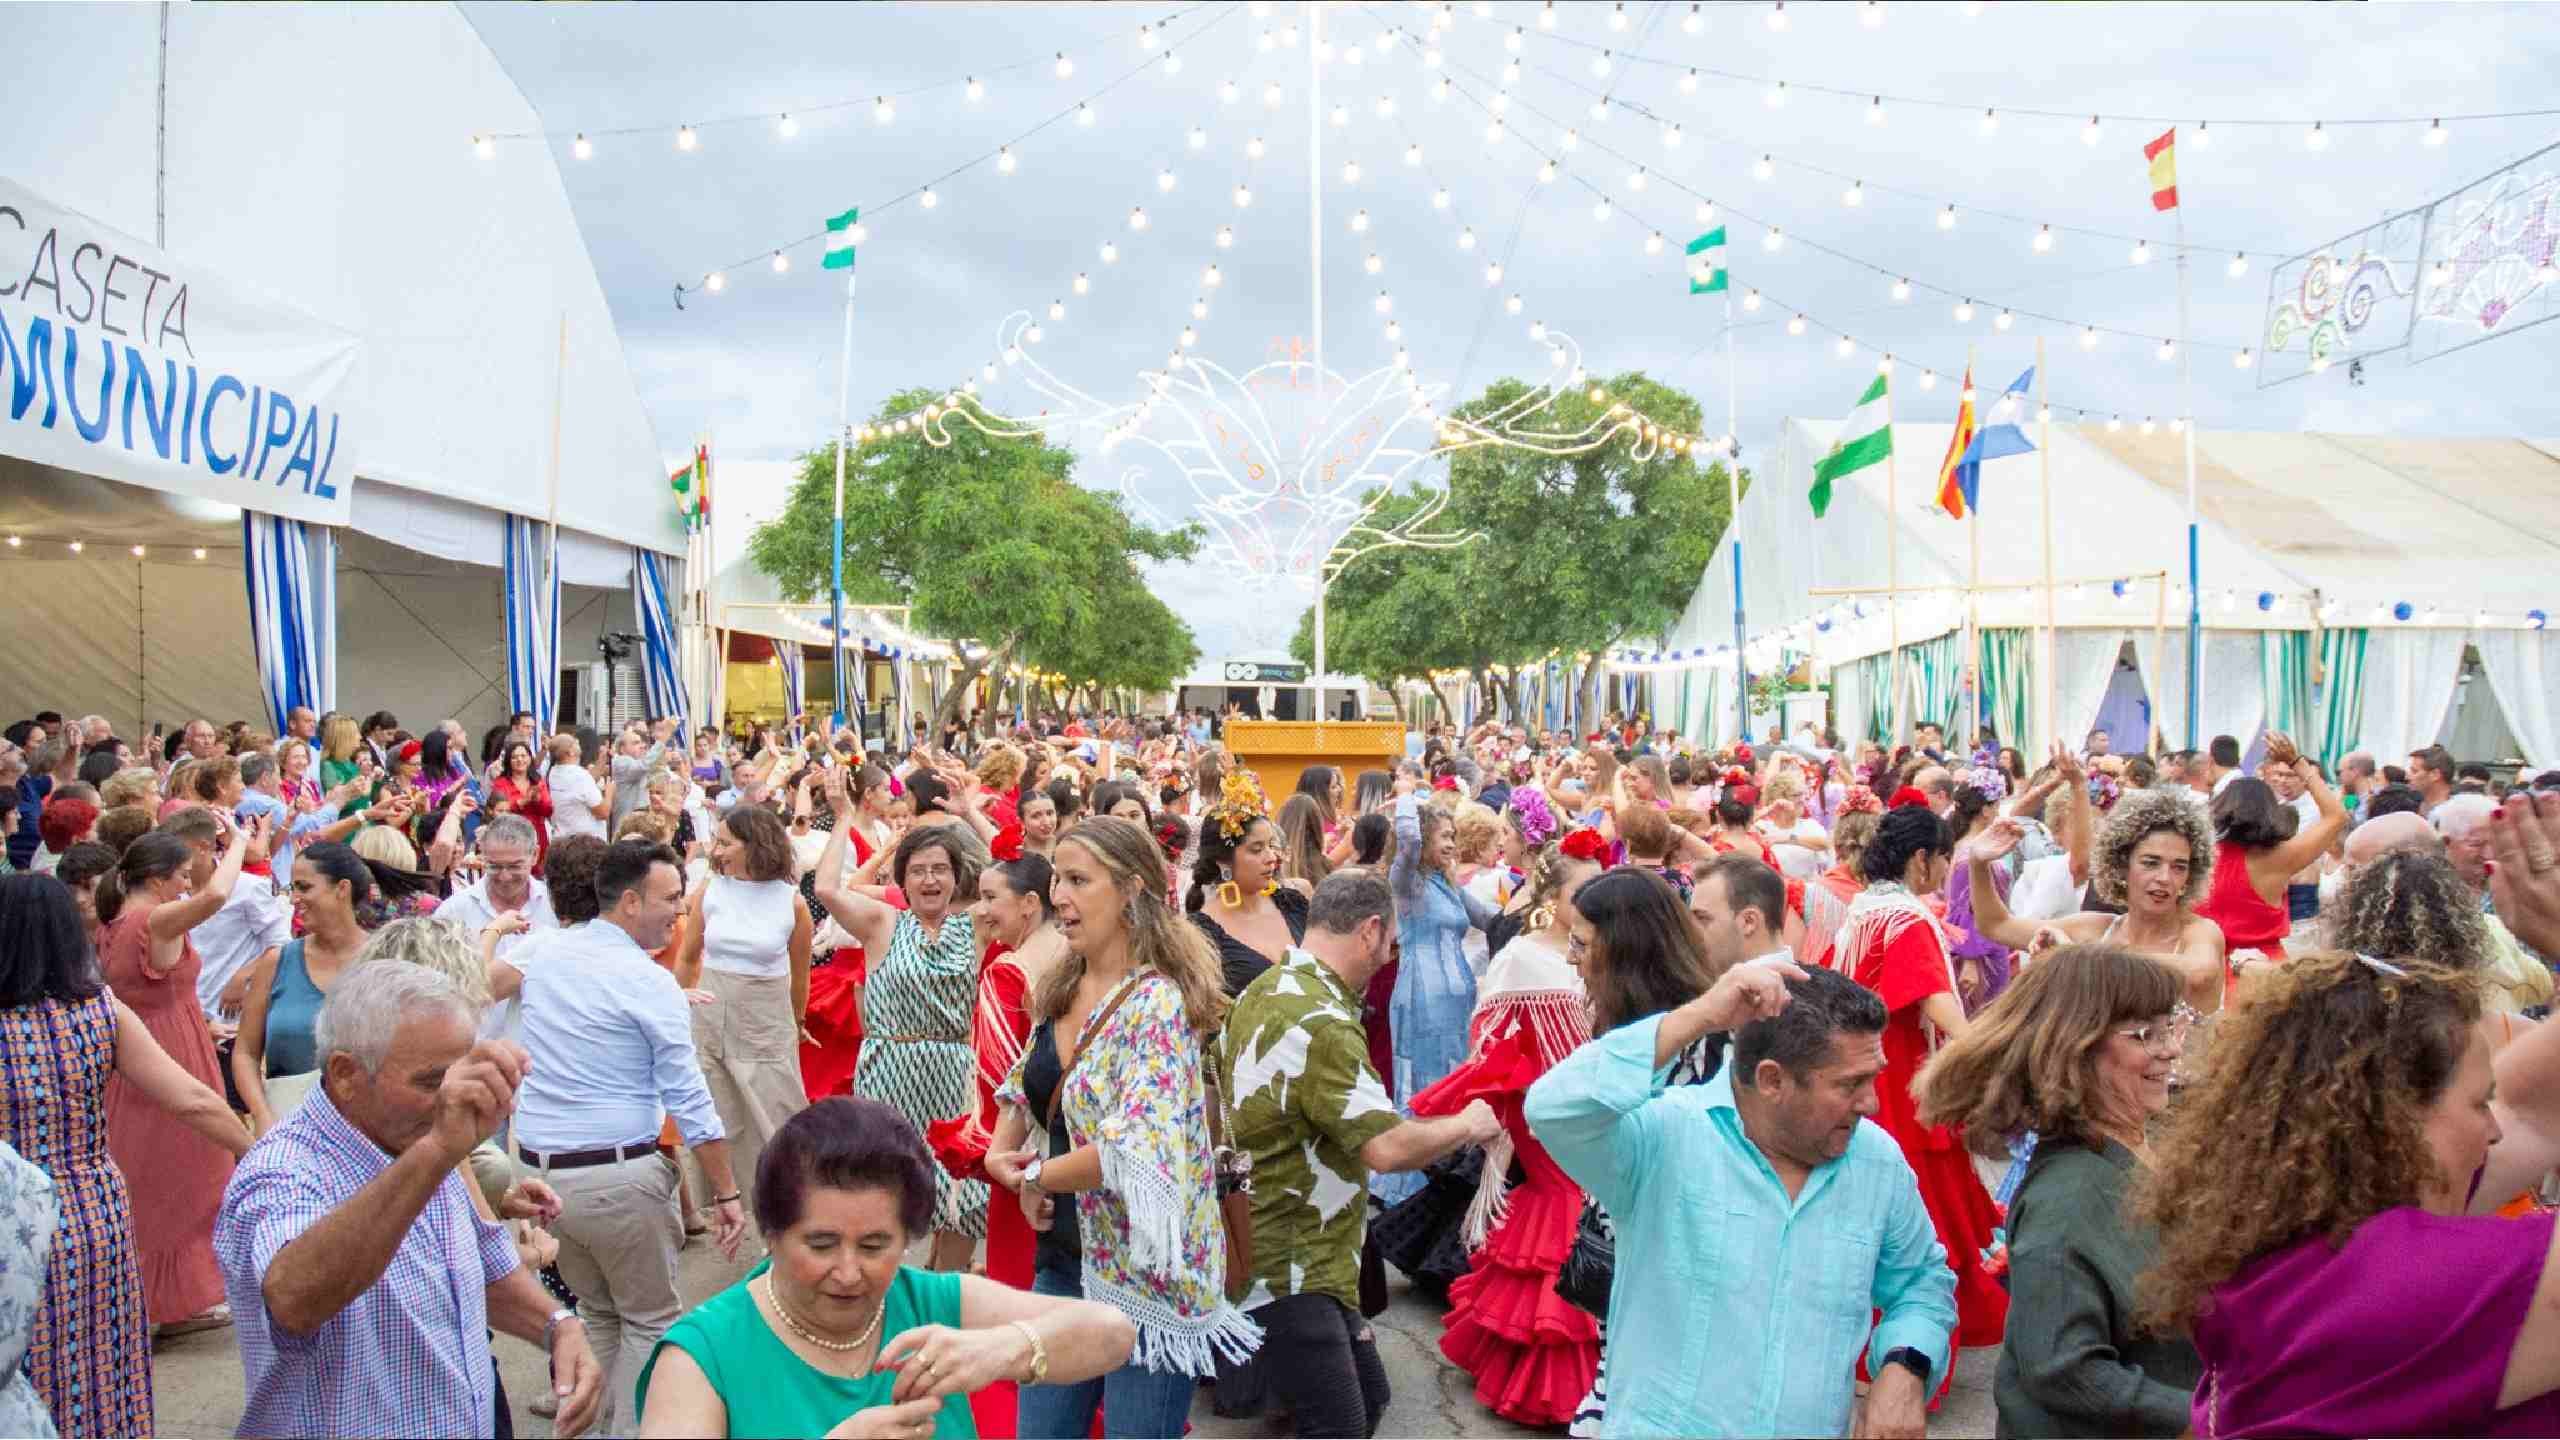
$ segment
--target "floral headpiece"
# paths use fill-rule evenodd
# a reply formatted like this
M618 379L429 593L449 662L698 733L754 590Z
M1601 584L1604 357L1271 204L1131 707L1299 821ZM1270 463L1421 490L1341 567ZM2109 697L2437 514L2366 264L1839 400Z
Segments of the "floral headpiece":
M1987 740L1976 747L1971 756L1971 764L1978 769L1999 770L1999 747L1993 742Z
M1594 828L1583 828L1575 831L1565 837L1560 846L1560 853L1574 860L1606 865L1610 852L1609 842Z
M1216 823L1223 838L1232 843L1249 831L1255 821L1269 818L1268 799L1253 772L1240 766L1228 771L1222 782L1220 795L1208 818Z
M1852 784L1847 789L1839 808L1842 815L1861 813L1881 815L1885 808L1882 801L1869 786L1862 784Z
M1914 786L1905 785L1895 792L1887 808L1891 810L1898 810L1912 807L1929 808L1930 802L1926 793Z
M1728 789L1748 787L1751 783L1750 772L1738 766L1727 768L1719 778L1720 784Z
M1024 835L1018 823L1001 828L989 842L990 855L997 861L1009 862L1022 858Z
M2009 792L2007 777L1996 768L1985 766L1964 771L1961 783L1979 794L1987 801L1995 804L2006 798Z
M1461 788L1457 779L1454 775L1443 775L1432 779L1431 788L1435 791L1455 791Z
M2101 811L2109 810L2120 800L2121 786L2113 774L2101 770L2090 773L2088 781L2089 798L2093 806Z
M1556 819L1545 795L1537 789L1524 786L1511 791L1509 809L1527 845L1533 850L1542 849L1556 834L1558 827Z

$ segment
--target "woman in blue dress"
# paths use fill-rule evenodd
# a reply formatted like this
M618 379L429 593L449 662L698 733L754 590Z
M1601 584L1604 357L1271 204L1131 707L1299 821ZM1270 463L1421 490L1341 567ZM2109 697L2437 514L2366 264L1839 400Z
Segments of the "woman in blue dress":
M1402 1103L1447 1075L1468 1057L1469 1023L1477 1000L1477 977L1464 955L1463 942L1469 930L1486 928L1501 912L1467 892L1455 882L1456 842L1453 816L1409 793L1394 801L1395 842L1388 876L1396 900L1401 958L1389 1010L1393 1047L1393 1092ZM1372 1191L1390 1203L1419 1188L1424 1178L1418 1171L1373 1176Z

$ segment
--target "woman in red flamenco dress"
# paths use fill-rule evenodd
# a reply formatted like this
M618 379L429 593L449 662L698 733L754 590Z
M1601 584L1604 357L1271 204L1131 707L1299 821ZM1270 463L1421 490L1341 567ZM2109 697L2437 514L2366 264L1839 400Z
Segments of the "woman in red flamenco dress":
M1049 917L1050 865L1037 854L1023 854L1017 833L1008 845L1000 835L996 863L983 870L972 915L976 934L990 941L982 959L972 1026L979 1100L974 1112L930 1125L926 1138L937 1161L954 1177L993 1182L983 1167L998 1116L995 1093L1020 1060L1032 1029L1026 999L1032 988L1066 953L1066 941ZM1034 1276L1037 1238L1018 1205L1003 1196L989 1206L985 1274L998 1283L1029 1290ZM993 1437L1018 1434L1016 1385L1008 1380L986 1387L971 1396L971 1408L980 1434Z
M1599 1367L1600 1345L1597 1320L1555 1293L1555 1281L1575 1237L1585 1197L1529 1132L1521 1110L1527 1088L1589 1037L1589 1016L1580 978L1567 957L1571 895L1600 872L1607 845L1597 831L1584 830L1545 850L1532 865L1531 923L1489 963L1470 1024L1473 1058L1411 1101L1415 1116L1454 1115L1473 1099L1484 1099L1503 1121L1506 1137L1487 1148L1478 1195L1465 1218L1465 1236L1473 1251L1469 1272L1451 1283L1440 1348L1447 1359L1476 1378L1476 1398L1491 1410L1516 1423L1554 1427L1571 1422ZM1515 1161L1522 1179L1505 1189Z
M1955 1129L1921 1124L1911 1086L1939 1044L1966 1028L1945 930L1925 900L1947 878L1952 842L1946 827L1924 804L1903 804L1899 795L1861 858L1868 885L1852 903L1826 966L1843 971L1880 996L1888 1013L1876 1120L1898 1142L1915 1173L1923 1199L1957 1279L1958 1324L1955 1347L1996 1347L2002 1343L2009 1297L2002 1280L1986 1266L1983 1254L2000 1222L1995 1207Z

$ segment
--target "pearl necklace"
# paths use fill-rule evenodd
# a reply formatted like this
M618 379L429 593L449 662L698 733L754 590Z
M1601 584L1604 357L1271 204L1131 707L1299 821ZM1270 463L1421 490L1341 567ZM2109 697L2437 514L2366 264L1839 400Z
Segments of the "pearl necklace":
M836 1341L823 1337L804 1326L779 1297L768 1272L764 1279L766 1298L793 1334L812 1345L831 1352L845 1353L859 1350L869 1344L878 1329L885 1311L885 1295L860 1334L851 1341Z

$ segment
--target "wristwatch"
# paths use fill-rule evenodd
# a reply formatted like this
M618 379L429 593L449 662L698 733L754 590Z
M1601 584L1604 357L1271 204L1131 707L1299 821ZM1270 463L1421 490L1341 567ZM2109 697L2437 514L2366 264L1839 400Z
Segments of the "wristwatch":
M1888 1351L1882 1358L1878 1366L1879 1373L1884 1366L1901 1365L1916 1375L1924 1389L1928 1385L1933 1367L1929 1359L1915 1347L1903 1346Z
M1022 1168L1022 1187L1027 1190L1041 1191L1040 1178L1045 1162L1045 1157L1035 1157Z

